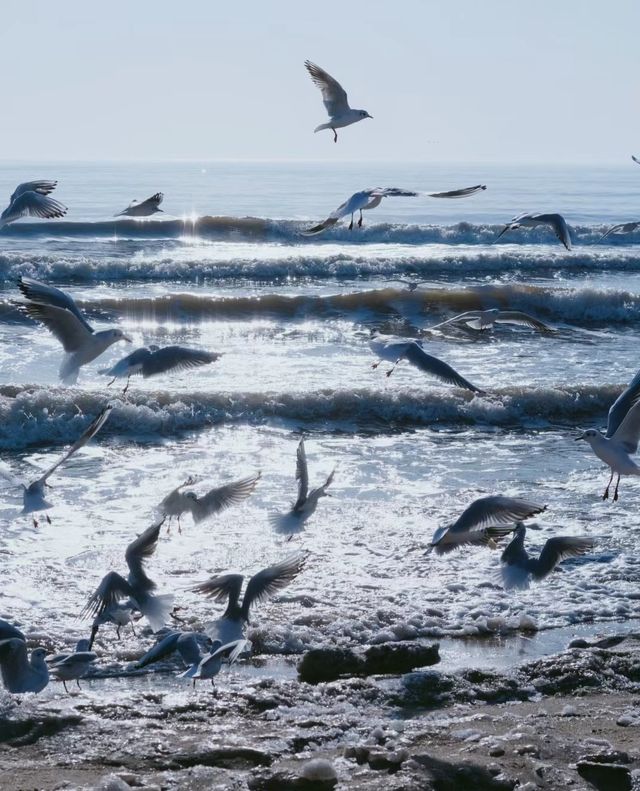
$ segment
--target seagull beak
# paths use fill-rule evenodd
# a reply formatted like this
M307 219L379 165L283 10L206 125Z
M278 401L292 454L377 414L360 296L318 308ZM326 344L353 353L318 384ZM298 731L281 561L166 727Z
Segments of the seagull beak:
M373 119L373 115L372 117L368 112L366 117L371 118L369 119Z
M579 435L580 436L575 437L575 441L579 441L585 439L585 434L584 432Z
M122 339L129 343L133 343L133 339L129 336L123 334L122 337Z

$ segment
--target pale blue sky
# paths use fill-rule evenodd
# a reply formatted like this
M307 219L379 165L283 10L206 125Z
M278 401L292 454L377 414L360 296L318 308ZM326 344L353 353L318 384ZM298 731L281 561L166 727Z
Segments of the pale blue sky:
M640 149L640 3L636 0L414 0L352 2L287 0L252 0L224 3L211 0L113 0L99 4L85 0L4 0L0 33L0 61L3 73L0 154L1 159L269 159L469 161L621 162ZM330 131L313 135L313 128L326 120L320 95L303 68L305 57L315 61L343 83L353 107L367 109L374 117L342 131L335 146Z

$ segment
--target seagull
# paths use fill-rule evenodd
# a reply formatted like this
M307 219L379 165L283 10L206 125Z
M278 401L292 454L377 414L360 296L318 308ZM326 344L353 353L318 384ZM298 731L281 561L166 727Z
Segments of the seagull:
M596 455L610 467L611 475L602 497L603 501L609 498L609 490L614 474L618 474L613 498L614 502L618 500L618 491L621 475L640 475L640 468L631 458L631 454L636 454L640 437L640 370L626 389L609 409L607 428L605 436L595 429L588 429L576 437L576 441L583 440L587 441Z
M308 466L305 447L303 437L297 446L296 459L296 479L298 482L298 496L291 510L291 514L306 519L313 514L321 497L330 496L326 490L332 484L335 472L335 467L331 472L323 485L309 491L309 481Z
M535 227L541 224L550 226L559 240L560 240L567 250L571 250L571 239L568 227L565 220L560 214L554 213L523 213L513 218L503 229L497 236L495 241L508 231L517 229L521 226Z
M610 235L619 235L631 233L640 228L640 221L633 221L625 223L620 223L609 228L595 243L599 243Z
M159 192L140 202L136 200L132 201L127 208L115 215L116 216L145 217L164 211L158 207L163 202L163 192Z
M587 537L557 537L547 540L538 558L533 558L529 556L524 546L526 527L521 524L516 527L513 538L501 555L501 574L505 590L516 588L523 589L528 589L532 580L540 581L549 575L559 563L568 558L583 555L590 551L595 545L595 539Z
M16 627L11 624L5 620L0 619L0 641L8 639L15 638L22 640L26 642L26 639L23 633Z
M29 659L25 641L16 637L0 641L0 672L4 686L10 693L19 694L30 692L38 693L46 687L49 681L49 671L45 661L46 649L42 648L37 648L32 651Z
M107 420L112 410L112 405L108 404L102 411L90 424L82 434L63 456L39 478L27 486L23 485L23 514L28 514L53 507L45 498L45 487L50 485L46 482L53 472L65 462L78 450L88 443L99 431ZM34 527L38 527L38 520L32 516ZM47 522L51 523L50 517L46 515Z
M89 650L89 640L82 639L77 642L75 651L68 653L63 653L47 656L45 661L47 662L50 674L57 680L62 681L66 692L69 691L66 685L66 681L75 680L79 689L81 689L79 680L85 676L97 658L97 654Z
M127 383L122 394L127 392L130 377L139 373L145 378L169 372L183 371L209 364L218 360L222 354L192 349L175 345L161 348L155 345L150 345L136 350L122 359L111 368L98 370L100 374L113 377L108 387L118 378L127 377Z
M633 155L631 155L632 160L637 164L639 164L640 166L640 158L637 157Z
M405 286L408 291L413 292L417 290L420 285L426 284L430 281L420 281L410 280L399 278L388 279L386 282L393 283L399 283Z
M397 365L403 358L423 371L447 383L478 393L483 392L458 373L450 366L438 358L425 352L420 341L415 339L408 339L395 336L386 336L375 332L370 341L370 349L382 360L393 361L393 367L385 373L389 377ZM380 362L372 364L373 369L378 367Z
M181 533L180 518L187 510L192 514L193 520L196 524L216 514L233 505L240 503L251 495L255 489L262 474L259 472L251 476L212 489L199 497L194 491L181 492L182 487L194 485L196 479L191 477L167 495L160 504L159 510L170 519L175 516L178 518L178 528Z
M521 525L522 521L545 511L548 506L537 504L527 500L498 495L491 495L475 500L454 523L437 529L434 533L428 552L435 549L436 554L444 554L465 545L484 545L496 549L496 541L515 530L516 522Z
M163 519L148 528L127 546L125 558L129 571L126 579L113 570L104 576L97 589L91 596L82 611L80 617L94 616L89 646L90 651L100 626L107 622L115 622L118 627L130 621L132 611L140 611L147 619L153 631L160 631L169 617L173 601L173 595L155 595L151 593L157 586L145 573L144 562L155 553Z
M555 330L537 319L524 312L494 309L468 311L428 328L429 331L451 324L464 324L473 329L482 331L493 328L495 323L507 323L527 326L544 333L553 333Z
M185 665L195 672L203 656L200 645L204 644L208 651L212 651L212 642L208 636L202 633L189 631L188 632L172 631L158 642L149 650L133 665L134 669L141 669L164 658L169 656L175 652L179 653Z
M197 680L211 679L211 686L215 689L213 678L219 673L225 660L230 665L234 664L240 655L251 649L251 643L249 640L239 639L223 645L219 638L213 641L211 652L203 656L195 669L192 667L179 675L180 678L189 678L193 679L193 687L195 688Z
M372 209L378 206L384 197L414 197L421 196L445 199L465 198L486 189L486 185L475 185L475 186L443 192L430 193L407 190L399 188L375 188L363 190L355 193L335 210L327 219L313 227L301 232L305 235L312 235L317 234L335 225L344 217L351 215L349 230L353 230L354 214L359 211L360 215L357 225L361 228L363 223L362 211Z
M206 624L205 631L213 639L219 639L224 644L244 638L244 632L249 619L249 613L251 606L267 599L291 583L303 569L307 558L307 552L298 552L287 557L283 560L255 574L248 582L241 605L239 602L244 576L240 574L225 574L213 577L191 589L195 592L203 594L217 602L221 602L228 598L227 608L221 618Z
M30 216L47 219L60 218L66 214L68 208L48 195L57 187L57 181L39 180L20 184L11 195L9 205L0 216L0 228L25 216Z
M324 104L330 119L328 123L322 124L315 128L314 133L326 129L331 129L334 134L334 143L338 138L336 129L348 126L364 119L373 117L366 111L350 108L346 93L340 84L324 70L308 60L304 64L314 83L321 91Z
M24 312L32 318L41 322L47 327L62 345L66 354L59 371L59 377L65 384L74 384L77 380L80 367L90 362L102 354L113 344L119 341L133 342L121 329L96 331L90 326L71 297L58 289L27 277L21 277L18 284L22 293L30 302L24 306Z

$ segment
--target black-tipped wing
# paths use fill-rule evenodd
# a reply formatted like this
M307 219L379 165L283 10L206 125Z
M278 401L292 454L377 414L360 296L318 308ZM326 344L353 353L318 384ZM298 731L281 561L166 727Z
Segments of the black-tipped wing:
M25 216L30 216L45 219L50 219L63 217L67 211L67 207L58 201L48 196L35 192L25 192L12 201L0 216L0 220L7 222L11 222Z
M155 584L147 576L145 572L144 565L145 561L155 553L159 537L160 529L166 519L164 517L157 523L148 528L129 544L125 552L125 559L130 571L130 579L136 586L146 590L151 590L155 588Z
M505 525L513 525L518 522L525 520L546 510L546 506L522 499L514 498L499 495L495 495L477 499L466 509L451 527L450 532L454 533L458 532L462 533L489 527Z
M628 386L616 400L611 407L608 414L608 421L606 435L607 438L611 438L615 433L629 411L640 399L640 371L638 371Z
M190 502L193 519L197 523L229 507L240 503L251 495L261 477L261 472L253 475L211 490L206 494Z
M178 346L166 347L152 351L142 363L142 377L147 377L164 373L170 371L178 371L191 369L214 362L220 358L220 354Z
M261 571L250 579L243 599L242 610L243 617L247 620L250 608L254 603L258 603L267 599L291 583L304 567L308 553L300 552L289 556L279 563L273 565Z
M137 661L134 666L139 669L155 662L159 661L177 650L177 644L181 634L180 632L171 632L158 642Z
M240 595L242 584L244 579L243 575L237 574L226 574L210 578L210 579L193 587L191 591L203 594L217 602L221 602L228 598L230 605L237 605Z
M72 313L68 310L48 305L37 303L29 303L23 307L24 312L32 318L43 323L62 345L65 352L73 353L83 346L91 334L85 325Z
M294 510L301 507L307 501L309 485L308 471L308 467L305 448L303 439L301 439L297 447L296 464L296 479L298 482L298 496L294 506Z
M10 198L10 202L12 202L26 192L35 192L43 195L47 195L54 191L57 185L57 181L43 180L36 180L23 183L17 186Z
M86 618L92 616L99 616L115 605L122 599L131 597L135 597L135 593L130 584L120 575L116 572L112 571L105 575L96 590L91 596L82 610L80 614L80 618Z
M321 68L315 64L307 60L304 65L309 73L313 82L321 91L325 107L329 116L333 117L341 115L350 109L348 103L347 94L339 83L334 78Z
M486 185L477 185L469 187L442 192L430 193L424 193L429 197L443 199L455 199L468 197L487 189Z
M521 311L499 311L494 321L500 323L506 323L517 324L530 327L544 333L553 333L554 329L541 321Z
M447 383L476 392L481 392L478 388L462 376L453 368L449 365L441 360L425 352L421 346L416 342L408 343L404 357L411 363L423 371Z
M592 550L596 543L595 539L587 537L556 537L548 540L545 544L538 560L532 570L534 578L540 580L549 575L559 563L568 558L583 555Z
M93 329L88 323L74 301L71 296L59 289L31 278L21 276L18 282L18 286L23 295L30 301L65 309L71 312L88 331L92 333Z

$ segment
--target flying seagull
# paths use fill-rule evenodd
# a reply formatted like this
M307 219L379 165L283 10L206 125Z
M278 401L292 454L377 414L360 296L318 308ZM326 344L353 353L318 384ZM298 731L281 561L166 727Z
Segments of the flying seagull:
M412 292L416 291L419 287L419 286L427 283L430 281L421 281L411 280L400 278L393 278L388 280L385 282L394 283L399 283L405 286L408 291Z
M163 193L159 192L142 201L133 200L127 208L115 215L116 216L144 217L152 215L159 212L164 212L159 207L163 200Z
M595 539L587 537L557 537L547 540L538 558L531 558L524 547L526 527L520 523L515 530L514 537L505 549L501 556L501 572L504 588L508 590L513 588L526 589L530 586L531 580L540 581L549 575L559 563L568 558L583 555L590 551L595 545Z
M349 230L353 230L354 214L359 211L360 215L357 225L362 228L363 221L362 212L377 207L385 197L414 197L421 196L445 199L465 198L487 189L485 185L474 185L476 186L443 192L431 193L412 191L399 188L375 188L363 190L355 193L335 210L326 220L302 232L305 236L317 234L335 225L344 217L351 216Z
M0 641L0 672L3 683L8 692L15 694L19 694L31 692L38 693L46 687L49 681L49 671L45 661L46 649L42 648L33 649L29 658L25 641L15 637Z
M89 647L90 651L100 626L108 622L115 622L118 627L130 621L132 611L139 611L146 617L153 631L159 631L164 625L169 617L173 601L173 595L153 595L156 585L147 575L144 566L145 561L153 555L157 547L160 529L164 521L164 519L148 528L127 546L125 558L129 571L126 579L113 570L104 576L97 589L91 596L81 612L80 618L94 616Z
M311 62L307 60L304 65L309 73L314 84L320 89L325 107L330 119L328 123L322 124L315 128L314 133L326 129L331 129L334 134L334 143L338 138L336 129L348 126L364 119L373 117L366 111L353 109L349 106L346 93L340 84L324 70Z
M243 501L253 493L262 474L259 472L251 476L211 489L205 494L199 496L193 491L181 491L184 487L193 485L197 480L191 477L167 495L160 504L159 510L170 519L176 516L178 520L178 527L180 532L180 517L186 512L190 512L196 524L226 509Z
M526 313L519 311L492 309L484 310L468 311L428 328L428 330L434 330L450 324L464 324L473 329L482 331L493 328L495 323L504 323L524 325L543 333L552 333L556 331L542 322Z
M80 367L90 362L102 354L113 344L119 341L131 342L131 338L119 329L96 331L90 326L71 297L58 289L27 277L21 277L18 284L22 293L29 301L24 307L25 314L45 325L62 345L66 353L59 371L59 377L65 384L74 384L77 380Z
M108 404L96 418L92 421L84 432L61 458L41 476L27 486L23 486L23 514L28 514L48 509L53 506L45 500L45 487L49 485L47 481L53 472L65 462L78 450L88 443L99 431L108 419L112 409L112 405ZM34 528L38 526L37 518L33 517ZM50 523L50 518L46 514L46 519Z
M201 645L206 645L207 652L211 650L212 642L208 636L202 633L189 631L185 632L179 631L171 631L150 649L133 665L134 669L140 669L157 662L177 652L186 666L195 672L204 654L201 650Z
M516 524L545 511L547 506L534 503L530 501L499 495L492 495L477 499L465 509L461 516L452 524L439 528L435 531L428 551L433 550L438 554L444 554L465 545L485 545L495 549L496 541L515 530Z
M66 214L68 208L48 195L57 187L57 181L39 180L20 184L11 195L9 205L0 216L0 228L25 216L29 216L47 219L60 218Z
M222 617L205 625L205 631L213 639L218 639L224 644L244 638L244 631L249 619L249 612L251 607L269 598L292 582L304 567L308 555L304 552L298 552L287 557L283 560L255 574L248 582L241 604L240 597L244 576L240 574L225 574L213 577L191 589L195 592L201 593L217 602L228 600L227 607Z
M97 654L89 650L89 640L81 639L77 643L75 651L46 656L46 661L48 665L50 674L58 681L62 681L66 692L69 691L66 685L67 681L75 680L78 688L81 689L79 679L83 678L87 673L97 658Z
M497 236L495 241L508 231L514 230L522 226L535 227L542 224L550 227L567 250L571 250L571 239L568 227L565 220L560 214L554 213L523 213L513 218L503 229Z
M175 345L161 348L155 345L151 345L136 350L122 359L112 367L107 369L101 369L98 373L113 377L109 387L117 378L127 378L127 383L124 389L123 394L128 390L130 377L139 373L145 378L171 372L178 372L188 370L215 362L222 356L218 353L197 350Z
M632 160L636 163L640 165L640 158L637 157L633 155L631 155Z
M640 221L632 221L630 222L617 224L609 228L595 243L599 243L610 235L620 235L635 232L640 226Z
M309 491L309 481L308 466L305 447L303 437L298 444L296 455L296 479L298 482L298 495L296 500L291 509L291 514L301 517L307 518L314 512L321 497L329 496L326 490L332 484L335 473L335 467L331 472L323 485Z
M610 467L611 475L602 497L603 501L609 498L609 490L614 474L618 474L613 498L614 502L618 500L618 491L621 475L640 475L640 468L630 457L637 452L640 436L640 370L626 389L609 409L607 428L605 436L593 428L585 431L575 439L587 441L596 455Z
M483 392L462 376L449 365L438 358L425 352L420 341L375 333L370 340L370 349L382 360L392 361L393 367L385 373L389 377L399 362L404 359L421 370L447 383L478 393ZM372 364L373 369L378 367L380 362Z

